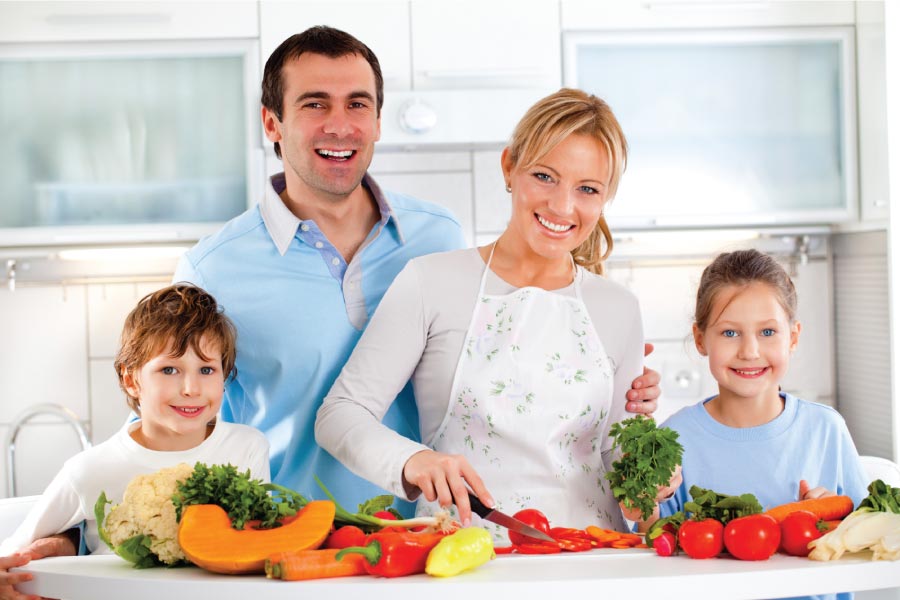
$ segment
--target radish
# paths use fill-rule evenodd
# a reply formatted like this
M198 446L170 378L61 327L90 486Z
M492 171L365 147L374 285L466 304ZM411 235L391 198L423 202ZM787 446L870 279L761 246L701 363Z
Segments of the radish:
M676 540L674 535L670 531L665 531L653 541L653 547L657 554L657 555L665 557L672 556L676 551Z

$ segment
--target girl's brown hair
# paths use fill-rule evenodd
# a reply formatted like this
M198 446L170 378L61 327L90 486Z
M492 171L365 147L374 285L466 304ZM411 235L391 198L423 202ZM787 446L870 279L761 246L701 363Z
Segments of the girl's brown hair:
M620 125L608 104L597 97L576 89L564 88L544 98L531 107L515 127L508 149L509 157L513 168L527 169L532 166L571 134L581 134L591 136L603 145L609 158L610 178L607 184L605 199L610 202L614 197L627 161L627 143ZM577 264L595 273L602 274L604 269L603 262L612 251L613 241L606 219L602 215L588 238L577 248L571 252Z
M201 288L187 284L176 284L157 291L144 297L126 318L120 340L120 347L114 363L120 386L127 396L127 401L132 410L140 414L139 399L128 392L124 379L127 373L132 375L171 344L173 358L183 356L189 347L204 360L211 360L200 350L201 339L218 348L221 353L223 373L226 380L235 374L236 334L234 325L224 314L214 298Z
M712 310L717 294L724 288L731 286L743 287L756 282L767 284L776 292L779 303L785 311L790 323L795 323L797 300L797 295L793 282L782 266L773 257L752 249L719 254L703 272L698 289L694 320L699 331L705 331L712 318Z

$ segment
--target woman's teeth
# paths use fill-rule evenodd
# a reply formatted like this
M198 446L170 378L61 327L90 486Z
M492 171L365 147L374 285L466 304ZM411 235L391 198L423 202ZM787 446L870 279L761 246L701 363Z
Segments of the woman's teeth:
M552 231L561 233L569 230L575 226L573 225L561 225L555 224L545 219L539 215L537 215L537 220L546 228Z

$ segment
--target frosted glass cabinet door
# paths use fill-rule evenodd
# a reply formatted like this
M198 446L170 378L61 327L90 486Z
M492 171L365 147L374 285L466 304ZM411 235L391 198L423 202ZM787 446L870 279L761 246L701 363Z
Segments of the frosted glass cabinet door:
M28 56L0 52L0 160L3 175L0 179L0 231L78 226L111 226L160 223L201 223L226 221L246 208L248 197L248 157L252 143L245 89L248 71L257 72L256 52L248 53L244 41L212 47L210 42L155 45L147 41L135 55L134 46L97 44L73 53L70 45L64 51L36 50Z
M567 34L565 43L567 84L583 88L606 100L615 112L630 143L627 170L609 212L611 222L620 226L817 223L847 220L856 214L856 145L852 30L848 28L621 34Z

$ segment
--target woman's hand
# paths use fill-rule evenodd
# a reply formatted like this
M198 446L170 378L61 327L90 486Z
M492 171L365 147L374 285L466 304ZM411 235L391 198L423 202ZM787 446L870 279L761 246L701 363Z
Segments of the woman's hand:
M470 523L471 512L468 494L469 487L485 506L492 507L494 502L479 476L463 456L446 454L424 449L410 457L403 468L404 483L419 489L428 501L438 501L441 507L447 508L451 503L456 505L462 525L467 527Z
M799 486L798 499L800 500L821 498L824 497L835 496L836 493L821 486L811 488L806 480L800 480Z
M632 384L632 389L626 393L626 410L629 412L643 414L652 414L658 407L657 401L661 392L659 385L661 379L659 373L644 366L643 374L634 380ZM649 343L645 343L644 347L645 351L645 356L649 355L653 350L653 345Z

